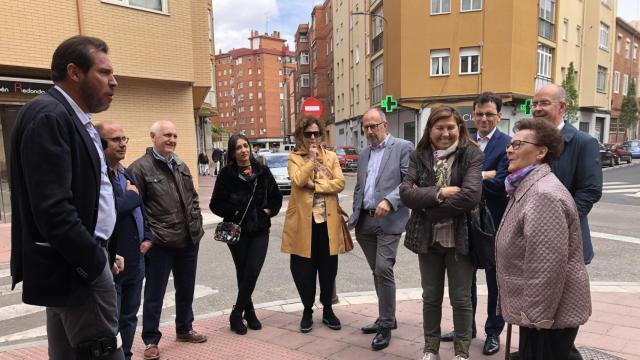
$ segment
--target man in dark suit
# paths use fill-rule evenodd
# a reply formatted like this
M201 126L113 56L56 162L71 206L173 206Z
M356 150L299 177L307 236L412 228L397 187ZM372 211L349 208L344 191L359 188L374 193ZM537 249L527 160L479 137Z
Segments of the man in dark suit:
M126 264L123 271L119 271L114 278L116 287L119 328L122 337L125 359L131 359L132 354L131 350L137 325L137 313L140 307L142 286L145 268L144 257L140 247L142 240L154 238L145 223L141 197L133 179L121 162L125 158L128 140L123 129L119 124L109 121L103 121L96 124L96 128L101 136L109 169L109 173L116 199L117 215L114 238L117 243L117 253L125 258Z
M374 350L379 350L388 346L391 338L391 329L398 328L395 317L396 291L393 267L395 263L399 241L409 217L409 211L400 200L399 187L409 166L409 157L414 148L411 142L391 136L388 132L388 125L384 112L377 107L366 112L362 119L363 128L370 146L362 150L359 157L357 180L354 192L353 212L349 220L349 228L356 228L356 238L361 246L372 272L379 305L379 315L375 323L362 327L364 334L376 333L371 345Z
M60 44L53 54L51 76L55 85L52 89L29 102L20 111L12 137L11 170L12 205L12 247L11 262L12 286L23 280L23 302L46 307L49 358L54 359L123 359L116 315L116 294L106 249L116 221L115 201L99 136L91 122L91 114L106 110L110 105L117 83L114 77L107 45L100 39L76 35Z
M588 134L578 130L568 122L564 121L564 115L566 108L566 94L563 88L554 84L550 84L543 87L536 92L533 99L533 114L535 119L548 121L561 130L564 141L564 149L559 159L552 164L553 172L571 193L575 201L580 219L583 243L583 252L585 264L589 264L594 257L587 217L594 204L600 200L602 193L602 184L603 180L601 166L599 162L600 157L598 140Z
M482 193L497 228L501 220L508 201L505 189L504 181L508 173L508 160L506 156L506 146L511 141L511 137L501 132L497 127L501 117L502 99L491 91L480 94L473 102L473 121L477 130L473 137L484 154L484 158L482 170L483 182ZM504 327L505 322L501 316L497 314L497 301L498 293L495 267L486 267L485 271L488 294L487 305L487 318L485 322L486 339L483 348L483 354L490 355L497 353L500 348L500 335ZM472 299L473 317L472 338L476 335L475 315L477 306L477 292L475 271L472 283ZM451 332L440 337L444 341L453 341L455 333Z

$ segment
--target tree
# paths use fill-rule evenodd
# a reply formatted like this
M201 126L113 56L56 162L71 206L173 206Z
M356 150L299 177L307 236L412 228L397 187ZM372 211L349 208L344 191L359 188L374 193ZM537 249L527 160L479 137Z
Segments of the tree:
M214 126L216 125L211 124L211 129L212 141L214 142L218 141L222 141L223 137L225 137L228 133L226 129L221 126L219 127Z
M619 117L620 122L627 130L635 128L635 126L638 121L638 106L636 96L635 82L631 78L627 93L623 100Z
M574 67L573 62L570 62L565 79L563 79L562 86L566 93L566 109L565 114L566 120L570 123L577 121L578 116L577 116L579 108L578 101L578 92L576 88L575 70Z

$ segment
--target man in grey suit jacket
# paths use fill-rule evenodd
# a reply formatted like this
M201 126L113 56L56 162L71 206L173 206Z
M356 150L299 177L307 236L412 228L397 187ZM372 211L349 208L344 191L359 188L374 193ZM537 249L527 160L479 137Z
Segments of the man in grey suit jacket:
M368 334L377 333L372 342L372 348L377 351L388 346L391 338L391 329L397 327L395 316L396 291L393 267L394 267L399 241L409 217L409 211L400 200L399 187L409 166L409 157L414 148L411 142L391 136L388 132L388 125L384 112L377 108L373 108L366 112L362 119L364 131L370 146L361 151L358 166L357 182L354 191L353 212L349 220L349 226L356 229L356 238L362 248L368 263L373 273L375 287L379 302L379 316L375 323L362 328L363 333Z

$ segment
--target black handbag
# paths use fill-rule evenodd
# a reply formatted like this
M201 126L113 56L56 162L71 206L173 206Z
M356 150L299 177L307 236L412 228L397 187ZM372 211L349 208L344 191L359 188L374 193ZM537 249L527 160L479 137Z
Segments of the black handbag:
M495 242L496 228L493 219L484 199L483 198L476 207L466 213L466 219L469 244L469 253L473 264L476 268L483 269L495 267Z
M258 179L256 178L250 199L244 212L239 224L232 222L220 222L216 227L214 235L214 240L223 242L229 245L233 245L238 243L240 239L241 231L241 227L240 225L244 219L252 201L254 196L257 185Z

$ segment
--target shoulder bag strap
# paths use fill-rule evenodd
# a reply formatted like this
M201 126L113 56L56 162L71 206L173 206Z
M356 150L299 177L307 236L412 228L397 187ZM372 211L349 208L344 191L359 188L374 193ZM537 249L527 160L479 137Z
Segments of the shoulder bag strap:
M246 208L240 221L239 224L243 224L242 223L253 199L257 185L258 181L258 180L257 176L256 178L252 192L251 196Z

